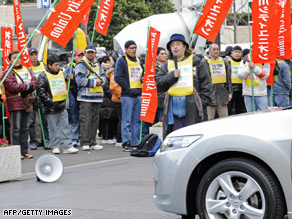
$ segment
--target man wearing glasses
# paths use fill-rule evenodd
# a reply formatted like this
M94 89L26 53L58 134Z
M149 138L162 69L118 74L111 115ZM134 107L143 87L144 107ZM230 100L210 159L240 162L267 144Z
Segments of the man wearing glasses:
M121 88L122 120L121 125L122 145L125 151L130 151L131 146L135 146L139 145L140 123L141 98L142 88L142 84L141 80L143 69L137 56L136 58L137 45L133 40L129 40L124 44L125 50L125 55L118 59L115 68L114 79ZM130 129L131 131L131 137L130 134Z

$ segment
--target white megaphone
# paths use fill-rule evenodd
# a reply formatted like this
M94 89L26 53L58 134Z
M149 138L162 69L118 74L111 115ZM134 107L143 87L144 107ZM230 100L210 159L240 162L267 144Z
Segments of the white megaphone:
M40 157L37 161L35 165L35 169L37 180L37 181L50 182L54 182L60 178L62 174L63 170L63 165L60 159L54 155L50 154L48 154Z

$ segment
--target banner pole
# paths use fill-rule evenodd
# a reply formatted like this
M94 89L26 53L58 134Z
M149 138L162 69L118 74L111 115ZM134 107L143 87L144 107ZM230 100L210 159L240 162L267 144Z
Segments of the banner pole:
M251 58L250 62L252 62L252 43L251 45L252 41L251 29L250 22L251 24L250 14L250 7L248 4L248 18L249 34L250 50L250 60ZM252 92L252 108L253 112L255 111L255 107L254 94L254 90L253 75L253 69L250 69L251 78ZM251 2L253 1L248 1Z
M102 0L99 0L97 8L95 20L93 26L92 36L91 40L91 44L93 44L94 37L95 33L95 24L97 20L99 8L100 6L100 1Z
M146 49L145 62L146 64L147 57L148 45L149 35L150 21L148 21L147 37L146 42ZM141 119L140 134L140 143L142 140L142 136L143 126L143 122ZM142 89L143 91L143 88Z
M195 23L193 30L190 35L188 43L190 45L194 32L195 29L199 19L202 13L202 11L205 5L206 1L207 0L204 0L203 4L202 5L199 14L198 12L198 16Z
M50 12L50 10L55 10L53 9L54 5L59 1L55 1L51 6L51 7L46 13L34 31L27 41L27 42L19 53L12 65L10 66L6 74L3 79L0 83L0 88L1 86L5 80L15 64L20 57L22 53L26 48L29 43L34 35L35 35L36 32L39 32L38 28L39 28Z

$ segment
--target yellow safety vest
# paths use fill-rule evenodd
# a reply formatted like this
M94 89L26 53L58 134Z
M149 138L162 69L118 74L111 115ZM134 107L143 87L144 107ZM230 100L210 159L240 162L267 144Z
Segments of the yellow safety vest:
M100 69L98 64L96 62L96 66L94 67L89 64L85 59L85 58L81 61L83 61L95 72L96 72L97 75L100 76ZM90 88L89 91L92 92L103 92L103 90L102 86L95 86L97 87ZM91 79L95 79L97 76L88 69L87 70L87 75L89 75L88 78Z
M259 84L260 80L258 76L253 73L253 85L255 86L259 86ZM245 85L249 86L253 86L252 85L251 75L249 75L245 80ZM260 63L256 63L258 64L254 64L262 69L262 64ZM246 62L245 67L247 67L249 62Z
M50 89L52 96L52 100L53 102L62 101L66 99L67 95L66 83L65 82L64 73L61 71L56 75L48 73L46 70L45 73L49 82Z
M242 84L243 81L238 77L238 71L240 63L241 62L232 61L234 60L229 60L231 64L231 75L232 83L237 84Z
M24 67L20 69L14 69L13 67L13 71L14 71L18 74L15 74L17 82L18 83L22 83L21 79L17 76L19 75L21 77L25 84L29 84L31 81L31 76L29 70L25 67ZM19 96L21 96L21 93L18 93Z
M38 78L39 74L42 72L46 71L44 63L40 62L40 65L36 66L32 66L31 69L32 70L35 77Z
M128 67L129 81L130 85L130 89L138 88L142 88L142 84L141 79L142 73L143 71L139 62L138 56L137 58L136 56L137 61L135 62L132 61L128 59L128 58L125 54L125 56L127 63Z
M210 59L208 57L207 62L209 63L210 73L211 71L212 84L222 83L226 83L226 72L224 60L220 57L216 60Z
M168 93L171 96L185 96L193 94L193 57L191 54L187 59L181 62L178 62L178 69L179 69L181 73L178 79L178 81L169 88ZM175 65L173 60L168 60L168 71L169 73L175 70Z

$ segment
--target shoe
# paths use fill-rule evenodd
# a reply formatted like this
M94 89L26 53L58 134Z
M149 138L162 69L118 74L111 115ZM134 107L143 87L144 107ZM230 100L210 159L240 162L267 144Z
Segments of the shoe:
M73 147L71 147L71 148L63 150L63 153L66 154L70 154L77 153L79 150Z
M124 151L126 152L130 152L131 150L131 145L130 141L127 142L122 145Z
M23 154L22 156L21 154L21 160L25 159L24 158Z
M58 148L54 148L52 151L52 153L56 154L60 154L60 149Z
M101 143L104 144L108 144L108 140L102 140Z
M88 151L92 149L87 145L84 145L83 147L82 145L82 151Z
M116 142L115 145L117 147L122 147L122 142Z
M116 143L116 139L110 139L106 142L109 144L115 144Z
M33 150L37 150L37 144L35 143L31 143L30 149Z
M72 143L73 147L78 147L78 143L76 142L74 142Z
M44 150L51 149L50 144L50 142L48 141L46 141L46 148L44 145L44 149L46 149Z
M24 157L24 158L31 159L33 158L33 155L29 154L25 154Z
M94 150L102 150L103 148L103 146L97 144L97 145L92 146L91 148Z

